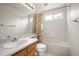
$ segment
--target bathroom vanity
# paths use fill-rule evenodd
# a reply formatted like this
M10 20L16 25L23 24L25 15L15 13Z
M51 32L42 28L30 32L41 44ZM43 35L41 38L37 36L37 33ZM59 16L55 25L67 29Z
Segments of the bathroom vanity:
M4 44L0 45L0 56L35 56L36 50L37 41L39 41L35 38L27 37L22 37L24 38L20 38L18 41L6 44Z
M18 52L12 55L13 56L35 56L36 51L36 47L37 43L36 42L32 44L27 47L26 47Z

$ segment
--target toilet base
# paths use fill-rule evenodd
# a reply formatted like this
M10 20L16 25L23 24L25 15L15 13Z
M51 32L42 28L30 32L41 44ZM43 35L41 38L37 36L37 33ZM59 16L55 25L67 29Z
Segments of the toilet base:
M41 56L45 56L46 51L45 53L45 51L42 51L38 53L40 57Z

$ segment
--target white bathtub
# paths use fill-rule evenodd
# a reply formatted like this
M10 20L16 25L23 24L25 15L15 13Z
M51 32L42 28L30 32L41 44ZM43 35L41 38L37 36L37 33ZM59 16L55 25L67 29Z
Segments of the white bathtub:
M47 45L47 51L50 52L55 55L62 56L69 56L70 54L70 48L69 44L63 41L57 40L53 40L49 41L50 40L46 41L43 41L43 43Z

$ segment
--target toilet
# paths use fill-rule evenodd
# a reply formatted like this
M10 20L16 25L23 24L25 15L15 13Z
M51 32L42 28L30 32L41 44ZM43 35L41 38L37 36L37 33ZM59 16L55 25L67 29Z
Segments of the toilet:
M46 49L46 45L42 43L38 43L37 45L37 49L39 56L45 56Z

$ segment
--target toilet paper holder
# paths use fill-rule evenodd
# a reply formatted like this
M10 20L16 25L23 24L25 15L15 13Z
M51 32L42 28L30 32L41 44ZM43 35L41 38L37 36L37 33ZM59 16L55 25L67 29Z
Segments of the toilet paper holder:
M72 22L79 22L79 18L75 18L77 19L72 20Z

